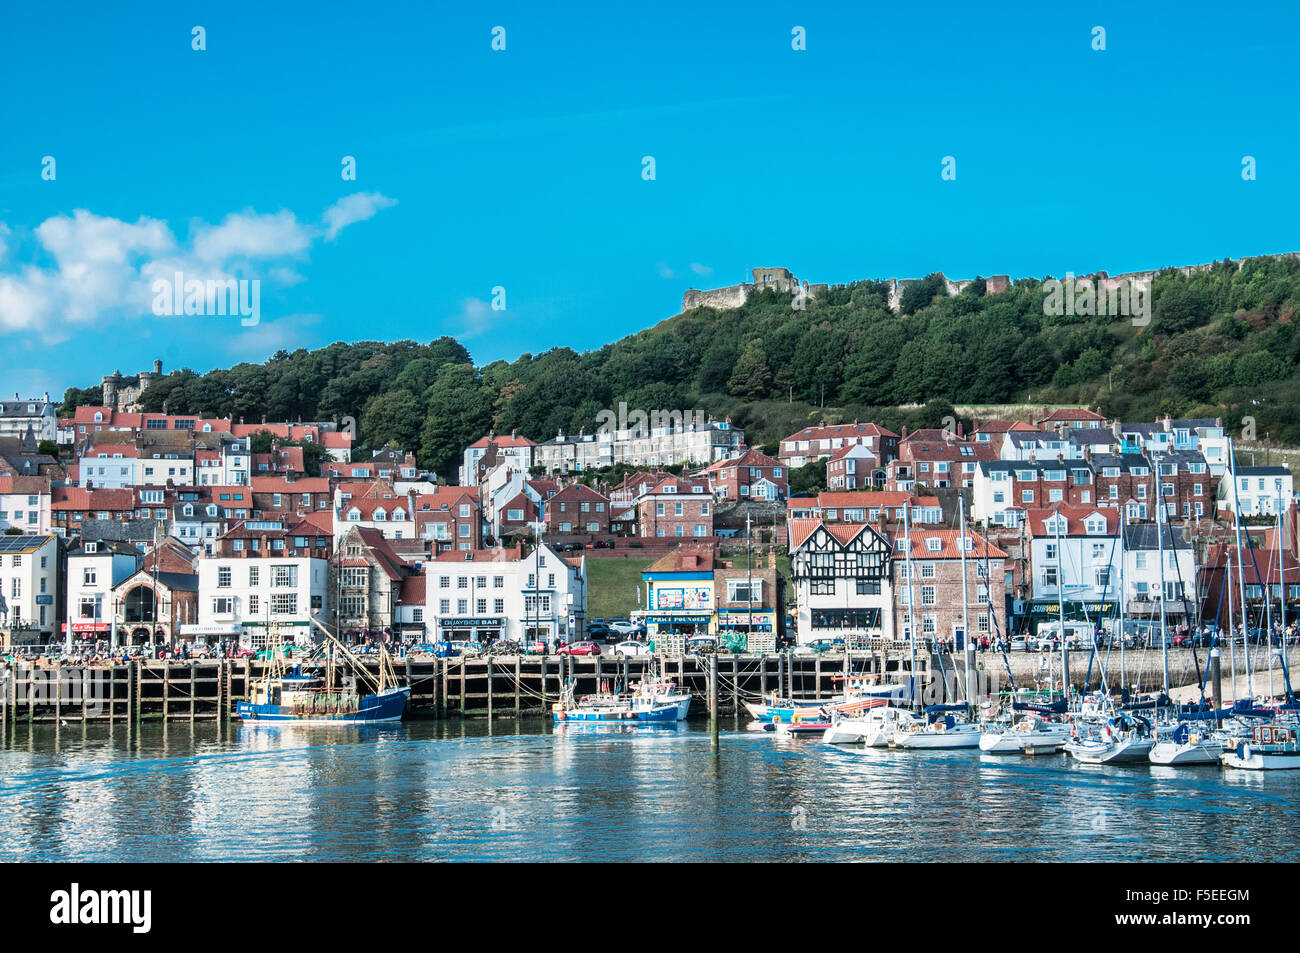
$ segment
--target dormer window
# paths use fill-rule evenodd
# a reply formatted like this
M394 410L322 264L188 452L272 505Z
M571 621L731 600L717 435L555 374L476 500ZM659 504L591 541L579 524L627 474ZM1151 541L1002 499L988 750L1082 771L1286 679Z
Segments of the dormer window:
M941 540L937 538L930 537L925 539L926 548L928 552L940 552L942 547Z

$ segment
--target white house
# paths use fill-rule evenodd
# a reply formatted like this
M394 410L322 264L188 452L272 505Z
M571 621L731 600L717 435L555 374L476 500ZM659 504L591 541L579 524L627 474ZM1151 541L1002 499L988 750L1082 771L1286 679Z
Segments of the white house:
M1279 506L1284 513L1294 494L1294 485L1291 471L1283 466L1239 466L1233 472L1229 471L1219 483L1217 508L1246 516L1273 516L1279 512Z
M1031 614L1043 621L1052 621L1058 617L1063 599L1065 619L1097 621L1113 614L1119 600L1120 545L1118 535L1120 511L1112 507L1098 508L1058 505L1051 508L1026 511L1026 523L1029 540L1032 597Z
M20 637L16 629L24 630L24 638L31 634L41 641L48 641L56 634L59 576L58 537L52 535L0 535L0 630L4 630L0 644Z
M35 440L40 441L44 440L57 441L57 407L50 399L49 394L45 393L41 398L22 399L15 393L13 401L0 401L0 436L9 437L24 437L30 427Z
M1179 531L1167 524L1140 524L1124 527L1124 582L1126 613L1130 619L1159 619L1162 586L1164 591L1166 620L1176 624L1184 620L1189 612L1195 612L1197 595L1195 558L1192 546ZM1157 527L1163 538L1157 537Z
M508 549L449 551L424 564L426 592L423 614L431 637L441 640L542 640L551 645L582 639L586 626L587 591L584 556L565 558L544 543L534 551L525 553L522 546Z
M305 644L315 641L318 634L309 619L328 620L329 564L324 558L285 556L244 550L241 554L202 556L199 560L199 626L215 630L222 626L239 625L241 643L257 648L266 645L268 630L279 627L282 640Z
M412 539L417 537L414 496L398 493L391 484L381 481L340 483L334 489L334 533L336 541L341 540L350 527L374 528L390 539Z
M88 541L68 551L66 560L65 643L69 648L74 640L107 639L110 634L110 621L113 615L112 590L138 569L142 561L140 552L131 544L114 541Z

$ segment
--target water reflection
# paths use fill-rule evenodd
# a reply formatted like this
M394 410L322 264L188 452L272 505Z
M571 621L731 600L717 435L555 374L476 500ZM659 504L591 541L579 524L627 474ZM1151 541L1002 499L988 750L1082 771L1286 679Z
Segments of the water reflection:
M15 726L0 755L0 806L11 821L0 833L0 860L771 860L1100 860L1291 860L1300 855L1295 829L1300 780L1291 773L1222 772L1218 769L1080 765L1063 756L993 757L966 751L897 751L826 746L815 739L752 733L741 723L724 723L715 750L705 725L639 730L556 730L542 719L429 721L366 727L247 727L236 724Z

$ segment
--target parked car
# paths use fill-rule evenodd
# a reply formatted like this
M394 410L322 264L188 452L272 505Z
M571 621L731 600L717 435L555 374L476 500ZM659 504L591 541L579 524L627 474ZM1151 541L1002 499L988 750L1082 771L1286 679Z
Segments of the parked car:
M717 649L717 638L710 636L695 636L687 639L686 646L686 652L693 654L707 655L716 653Z
M597 656L601 654L600 646L596 642L590 641L580 641L578 642L570 643L560 646L557 652L558 655L579 656Z
M645 656L651 654L648 644L637 640L630 640L621 642L614 646L613 653L620 656L633 657Z
M614 631L611 627L603 623L589 623L586 628L587 637L592 640L617 641L619 634Z
M1015 652L1027 652L1029 649L1029 640L1023 636L1012 638L1010 645L1010 651Z
M448 643L454 655L472 656L482 654L486 648L482 642L467 640L454 640Z
M407 655L438 655L438 644L429 642L422 642L412 645L408 651Z
M252 658L254 653L250 646L239 645L232 653L232 658ZM139 654L137 651L127 653L133 656Z
M608 620L608 627L619 635L628 636L636 632L639 627L638 625L625 618L616 618Z
M525 655L543 655L547 654L547 645L545 641L537 640L523 642L520 648L520 652Z

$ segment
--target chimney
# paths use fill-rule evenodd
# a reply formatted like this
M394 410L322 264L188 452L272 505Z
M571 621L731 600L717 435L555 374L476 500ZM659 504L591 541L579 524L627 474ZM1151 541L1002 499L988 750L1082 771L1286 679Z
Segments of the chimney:
M900 439L905 440L907 437L907 428L905 424L901 430Z
M266 424L267 420L267 415L262 413L261 418L261 422L262 424Z
M157 375L161 375L162 367L162 363L160 359L155 359L153 363L154 373Z
M957 424L957 431L956 431L958 439L964 439L963 424L959 421Z

